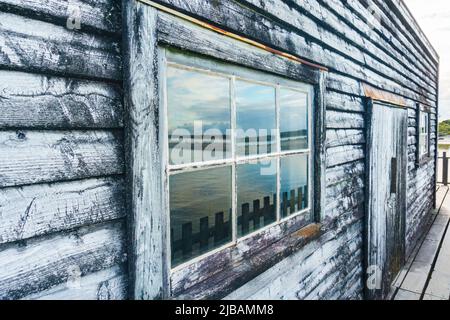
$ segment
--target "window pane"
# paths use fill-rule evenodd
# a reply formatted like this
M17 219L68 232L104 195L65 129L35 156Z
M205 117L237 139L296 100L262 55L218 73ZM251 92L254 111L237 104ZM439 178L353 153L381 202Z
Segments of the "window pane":
M284 88L280 88L280 123L281 145L281 151L290 151L295 150L308 149L308 103L307 94Z
M419 135L419 156L423 156L428 154L429 144L429 113L420 111Z
M280 207L281 217L284 218L301 211L309 207L308 198L308 162L309 158L308 155L300 155L298 156L290 156L281 159L280 170L281 183L280 190Z
M236 81L236 130L236 148L238 156L244 156L261 155L276 152L276 134L274 130L276 127L275 88L244 81Z
M277 178L277 164L275 159L271 161L265 161L253 164L245 164L237 166L237 197L238 229L238 236L244 236L272 223L276 221L276 200Z
M200 171L177 174L170 177L170 213L171 237L172 267L232 241L232 225L231 210L232 206L231 185L231 167L225 167Z
M189 71L169 66L167 72L168 120L169 144L169 153L170 163L175 165L212 160L219 160L230 157L231 148L227 134L231 127L230 82L228 78L208 74L195 71Z

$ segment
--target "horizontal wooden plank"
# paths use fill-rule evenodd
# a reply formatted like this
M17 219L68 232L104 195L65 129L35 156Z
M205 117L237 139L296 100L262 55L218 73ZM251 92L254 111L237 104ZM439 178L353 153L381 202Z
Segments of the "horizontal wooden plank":
M352 162L359 160L364 159L364 146L360 145L353 146L344 146L332 148L328 148L326 152L327 154L327 167L329 168L340 165Z
M332 168L327 169L326 174L326 185L331 186L340 182L345 181L356 176L363 175L364 173L365 165L364 161L361 160L345 164L341 166L337 166Z
M68 20L71 15L80 18L80 31L88 31L97 30L102 32L115 33L119 33L121 29L121 1L115 0L98 0L94 1L84 0L72 0L68 1L52 0L47 0L44 2L41 0L0 0L0 10L15 13L36 19L40 19L65 27L67 26Z
M125 216L125 183L123 178L115 177L75 181L66 183L62 183L26 186L25 187L0 189L0 215L2 219L0 226L0 244L21 240L33 237L75 228L90 224L94 224L120 218Z
M325 125L327 129L361 129L365 128L365 122L364 115L359 113L352 113L332 111L326 111L326 121Z
M47 76L11 71L0 70L0 101L2 105L2 111L0 115L0 129L17 128L68 129L81 128L123 128L123 108L121 88L117 85L98 82Z
M35 131L0 131L0 187L17 186L37 183L61 181L119 174L124 173L123 137L121 132L103 131L77 131L57 132Z
M21 243L0 246L0 299L19 299L51 288L56 285L64 283L70 285L77 277L100 271L124 262L126 258L125 251L125 240L124 225L121 221L108 224L79 229L70 233L65 233L43 238L37 238Z
M128 296L127 292L128 286L128 277L126 267L122 266L114 266L114 267L87 275L74 280L69 285L66 283L55 286L47 290L22 298L22 300L126 300Z
M363 130L359 130L349 129L337 130L331 129L327 130L326 137L326 148L335 147L349 145L359 145L365 143L365 134Z
M351 194L343 194L338 197L333 199L329 197L327 200L325 214L325 219L335 219L352 211L354 215L360 218L364 216L364 210L365 212L364 203L365 196L364 193L364 189L361 189Z
M327 186L326 191L326 197L330 202L332 201L339 200L339 197L346 196L362 190L364 189L364 176L356 176L345 181L339 183L332 186Z
M327 110L336 110L352 112L361 112L361 113L365 112L365 105L362 99L352 96L346 95L331 91L327 91L325 99L326 103Z
M74 31L45 22L26 18L12 14L0 12L0 67L10 69L40 73L61 74L65 76L75 76L98 79L122 80L121 70L122 66L119 40L104 36L83 33Z

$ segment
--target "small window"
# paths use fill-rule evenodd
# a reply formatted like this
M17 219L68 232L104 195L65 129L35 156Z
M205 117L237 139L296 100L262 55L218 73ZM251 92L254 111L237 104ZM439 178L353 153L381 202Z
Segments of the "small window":
M171 55L167 49L166 84L168 159L171 263L172 268L188 262L193 259L233 244L241 239L288 218L299 215L305 215L307 223L312 222L312 156L311 123L313 87L272 75L198 58L194 59L178 54Z
M418 120L418 151L419 161L429 157L430 149L430 132L429 128L430 124L430 113L420 110Z

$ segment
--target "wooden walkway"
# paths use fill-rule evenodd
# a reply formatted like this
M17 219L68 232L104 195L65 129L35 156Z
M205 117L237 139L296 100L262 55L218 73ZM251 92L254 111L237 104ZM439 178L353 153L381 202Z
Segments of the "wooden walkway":
M450 232L449 228L450 214L450 194L449 187L438 186L437 197L437 207L428 232L421 240L415 249L408 262L399 275L394 283L393 300L450 300Z

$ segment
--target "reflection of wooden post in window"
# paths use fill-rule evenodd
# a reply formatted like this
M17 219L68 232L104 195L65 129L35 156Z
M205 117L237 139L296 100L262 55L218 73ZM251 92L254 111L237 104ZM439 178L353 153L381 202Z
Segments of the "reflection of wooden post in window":
M215 214L215 226L214 239L214 243L217 245L221 244L225 237L225 233L224 218L224 213L222 212L220 212Z
M207 217L203 217L205 218L201 218L200 223L200 248L201 252L205 252L208 248L210 235L209 228L209 218Z
M258 199L253 201L253 221L254 229L259 229L260 227L260 219L261 215L260 204L260 200Z

